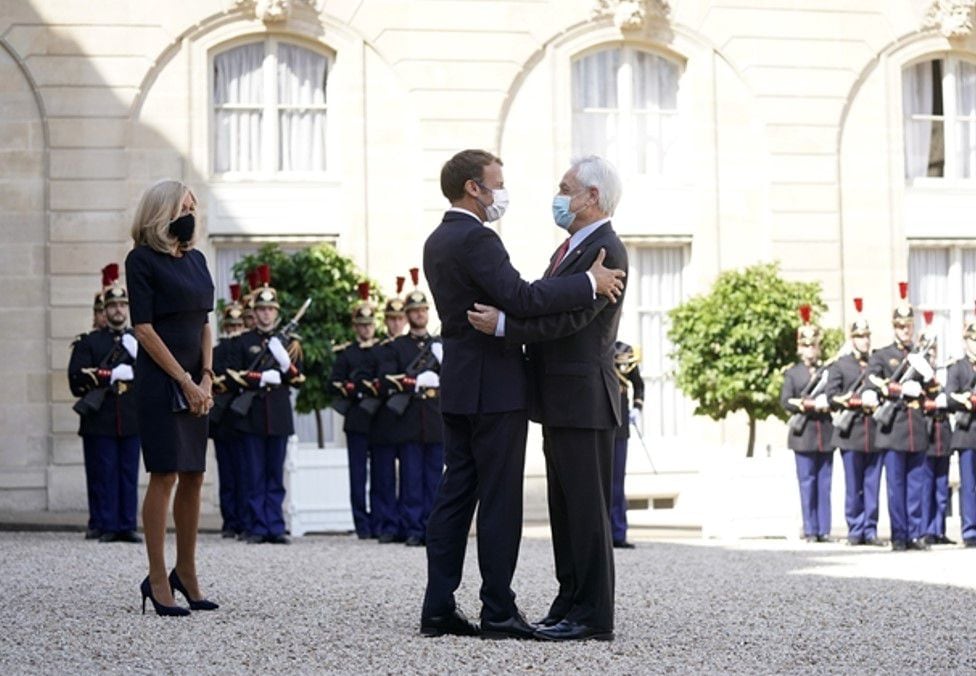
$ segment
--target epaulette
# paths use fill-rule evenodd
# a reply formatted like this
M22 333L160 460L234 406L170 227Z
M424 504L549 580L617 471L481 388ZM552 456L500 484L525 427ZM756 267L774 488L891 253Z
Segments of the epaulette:
M347 348L353 343L347 342L342 344L333 346L332 351L335 353L341 352Z
M395 338L389 337L387 337L378 344L382 346L389 344L393 342Z
M83 333L82 334L78 334L72 341L71 343L71 347L73 347L80 341L85 338L87 334Z
M798 362L793 362L782 367L779 371L781 374L785 375L786 372L792 368L797 365Z

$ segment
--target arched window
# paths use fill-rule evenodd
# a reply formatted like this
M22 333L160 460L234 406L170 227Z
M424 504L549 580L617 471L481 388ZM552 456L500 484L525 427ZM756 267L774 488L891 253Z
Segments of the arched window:
M906 67L902 73L902 91L905 145L905 174L907 182L926 177L965 179L976 177L976 64L953 57L925 61Z
M313 173L326 171L327 80L332 59L318 52L274 39L233 47L214 56L213 63L213 170L214 174L269 175L283 173Z
M591 53L576 59L572 66L573 126L573 154L598 154L610 160L624 176L643 175L658 176L667 174L670 157L677 137L677 98L680 70L677 64L663 57L631 47L618 47Z

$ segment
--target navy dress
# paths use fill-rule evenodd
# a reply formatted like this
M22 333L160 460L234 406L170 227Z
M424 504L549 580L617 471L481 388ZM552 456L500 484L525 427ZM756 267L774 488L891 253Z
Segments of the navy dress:
M213 307L214 285L203 254L195 250L186 251L180 258L159 252L147 246L138 246L128 254L125 264L132 325L150 323L179 364L198 382L202 374L202 330ZM208 417L191 415L188 411L173 413L173 392L180 387L159 367L146 350L139 350L135 371L136 405L146 471L151 473L204 472L208 432Z

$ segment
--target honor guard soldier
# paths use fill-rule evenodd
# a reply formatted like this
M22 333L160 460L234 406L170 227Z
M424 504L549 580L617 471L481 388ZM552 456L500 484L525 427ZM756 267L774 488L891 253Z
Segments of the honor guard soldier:
M877 537L880 489L884 453L878 453L874 443L875 422L871 415L878 405L877 393L866 388L868 363L871 347L871 332L869 324L863 316L863 298L854 298L856 316L849 328L851 351L837 359L830 367L825 391L835 413L832 445L840 449L845 475L845 515L848 528L848 544L853 545L884 545Z
M92 330L99 330L106 327L107 323L105 315L103 299L101 290L95 294L92 309L93 313L92 326ZM104 269L103 271L103 281L104 283ZM106 286L103 282L103 288Z
M220 323L222 334L220 341L213 350L213 367L215 374L213 382L214 405L210 412L210 436L214 441L219 483L219 500L222 519L222 535L226 538L237 537L246 538L248 531L247 473L243 457L244 453L240 435L235 428L236 418L229 410L229 406L235 395L236 389L233 382L228 381L227 371L229 360L234 358L234 340L244 331L243 310L240 284L234 282L230 287L231 302L224 307Z
M426 525L443 472L443 438L439 394L440 381L439 376L443 347L439 337L431 336L428 331L428 304L425 294L417 288L419 281L419 268L410 268L410 274L415 287L406 297L405 310L409 327L408 334L397 338L392 344L396 373L384 377L391 386L388 404L399 416L397 426L400 444L400 493L402 525L407 546L422 546L426 538Z
M955 426L951 441L951 448L959 450L959 471L960 477L959 502L961 517L961 534L964 545L968 548L976 547L976 424L974 424L974 410L976 410L976 318L972 318L966 325L964 330L965 356L949 365L946 381L947 401L950 410L954 412Z
M242 298L244 330L249 331L255 327L256 323L254 309L254 301L255 295L261 285L259 271L255 269L248 272L248 286L249 292Z
M399 424L398 416L387 405L381 405L371 422L369 436L370 456L370 506L371 528L380 543L389 543L403 540L400 512L403 508L397 498L396 469L398 448L397 428ZM384 308L384 322L387 332L385 337L374 350L376 356L377 372L371 390L384 400L388 393L386 375L395 373L395 353L392 347L393 341L403 334L406 324L405 301L401 298L405 277L396 277L396 295L388 300Z
M136 411L133 393L134 364L139 344L126 325L128 320L128 297L125 289L118 281L118 264L110 264L103 269L104 288L102 294L107 325L79 338L73 346L68 368L69 383L73 394L81 398L73 407L80 416L79 433L83 439L90 514L88 538L98 537L100 542L142 542L136 533L137 523L139 443Z
M626 540L627 528L626 499L624 492L628 443L630 434L629 429L631 424L635 426L639 424L643 403L644 385L639 368L640 357L638 351L629 345L619 340L615 342L614 362L615 372L620 383L621 411L628 411L628 416L617 429L615 437L612 476L612 492L610 518L613 544L614 548L633 549L634 545ZM634 392L632 408L629 399L629 390L631 386Z
M782 407L791 414L788 433L788 447L794 451L797 478L799 485L804 536L808 542L829 542L831 523L830 497L832 473L833 431L826 392L826 381L829 376L827 365L820 366L820 347L821 333L819 327L810 323L811 306L804 305L799 308L803 324L797 329L797 349L799 361L786 371L780 399Z
M899 285L900 301L893 312L892 322L895 339L893 343L874 352L869 359L867 388L874 390L881 404L874 414L876 424L875 446L884 454L884 467L893 550L928 549L922 521L922 505L925 481L925 459L928 446L928 436L921 404L927 384L934 374L924 357L924 349L915 352L913 344L914 326L914 310L907 300L908 284L902 281ZM932 340L923 333L922 342L928 344Z
M353 307L351 319L356 336L355 342L335 346L336 357L330 376L334 397L332 407L344 417L343 429L346 436L349 472L351 508L355 531L359 539L367 539L376 536L366 500L366 490L370 450L369 439L371 422L381 403L376 393L374 383L377 373L376 312L369 300L369 282L363 282L358 285L359 300Z
M225 370L241 393L230 403L231 411L237 415L236 430L240 433L247 473L248 543L288 544L283 513L283 503L285 495L284 468L288 438L295 431L289 388L300 387L304 381L301 346L297 336L276 333L280 308L277 291L270 285L270 269L266 264L258 267L260 286L252 291L256 326L232 341L234 358L227 361L234 365Z
M941 380L937 369L935 379L938 388L930 392L923 402L922 410L926 418L929 443L925 461L925 486L923 491L922 520L926 541L929 545L938 544L956 544L946 536L946 516L949 499L949 468L952 449L951 444L952 430L949 418L947 395L942 385L946 375L943 370ZM932 344L926 356L932 369L936 369L937 344ZM932 311L924 311L926 324L931 324Z

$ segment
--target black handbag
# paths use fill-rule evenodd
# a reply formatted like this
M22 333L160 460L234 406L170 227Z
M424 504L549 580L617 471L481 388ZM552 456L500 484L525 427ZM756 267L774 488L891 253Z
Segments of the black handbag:
M170 400L171 412L178 413L189 410L189 405L185 395L180 385L174 380L170 379L169 381L170 389Z

